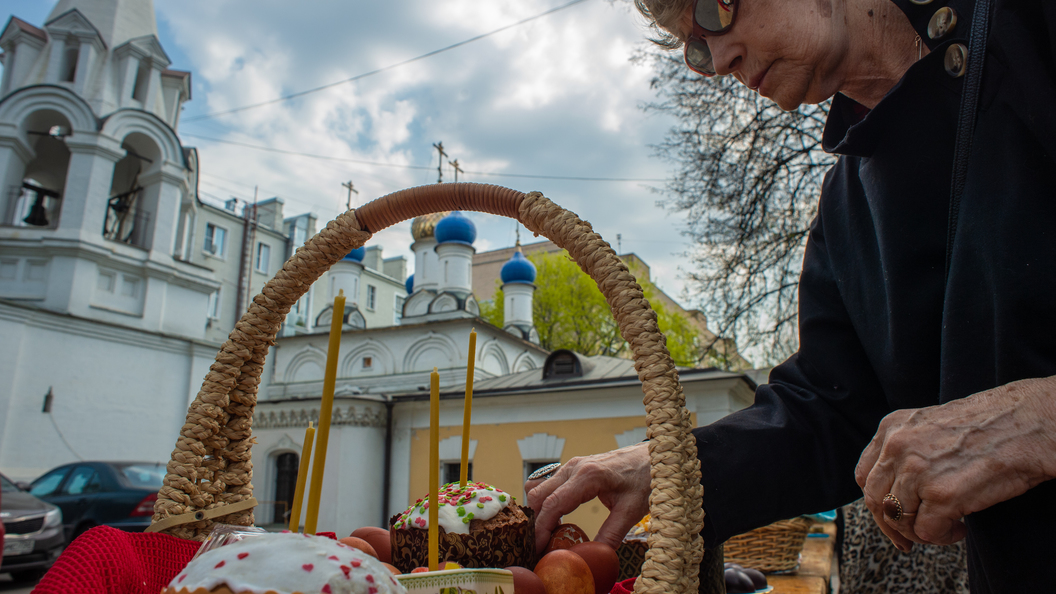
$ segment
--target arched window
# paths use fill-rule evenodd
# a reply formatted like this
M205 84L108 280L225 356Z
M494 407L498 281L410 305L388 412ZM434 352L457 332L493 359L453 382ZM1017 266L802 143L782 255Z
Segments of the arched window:
M299 466L299 457L296 453L288 452L276 455L276 469L275 498L273 522L286 525L289 521L289 515L293 505Z

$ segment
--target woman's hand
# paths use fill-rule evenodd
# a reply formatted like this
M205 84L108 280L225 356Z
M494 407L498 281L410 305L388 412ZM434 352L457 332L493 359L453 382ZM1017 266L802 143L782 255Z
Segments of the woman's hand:
M548 479L529 481L524 484L528 504L536 513L536 548L541 552L548 543L552 532L560 522L562 516L573 511L580 505L596 497L611 511L594 540L604 542L615 549L620 545L628 530L647 513L651 471L647 442L604 453L591 456L574 458L565 463Z
M874 438L864 451L855 472L856 480L864 492L866 503L880 527L899 549L908 551L914 542L925 544L951 544L965 538L966 532L963 517L1019 495L1041 482L1056 477L1056 377L1018 381L939 406L896 411L883 419ZM888 492L896 496L903 509L903 517L897 521L884 511L883 501Z

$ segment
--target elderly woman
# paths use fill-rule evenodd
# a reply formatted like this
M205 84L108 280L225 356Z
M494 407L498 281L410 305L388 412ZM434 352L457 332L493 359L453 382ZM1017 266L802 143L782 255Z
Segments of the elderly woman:
M731 75L785 109L833 99L822 143L840 159L827 176L807 244L800 286L800 349L758 388L754 405L695 432L703 474L706 545L783 518L830 509L862 497L884 533L903 551L918 543L951 544L967 537L972 592L1053 591L1051 565L1056 552L1056 462L1056 193L1049 179L1056 170L1056 2L1039 0L638 0L640 10L668 35L668 45L684 44L687 66L704 75ZM616 546L629 526L647 511L649 467L646 443L568 462L548 479L527 482L528 502L537 512L540 547L563 514L597 496L612 512L596 538Z

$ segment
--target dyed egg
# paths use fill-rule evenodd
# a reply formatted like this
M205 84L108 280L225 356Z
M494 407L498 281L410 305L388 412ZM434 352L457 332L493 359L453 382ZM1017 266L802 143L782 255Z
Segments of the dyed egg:
M560 549L569 549L577 544L586 542L590 542L590 539L581 528L574 524L560 524L552 533L544 554Z
M543 583L548 593L553 594L595 594L594 580L589 567L584 559L572 551L564 549L558 549L544 555L536 565L535 572Z
M526 568L517 566L505 567L505 569L513 573L514 585L514 592L517 594L547 594L546 588L541 578L537 574Z
M389 531L385 529L376 527L361 527L352 532L351 536L359 538L367 542L376 551L377 557L381 562L391 563L391 543Z
M615 550L601 542L583 542L573 546L569 550L583 558L589 567L594 580L596 594L607 594L611 591L619 576L619 558Z
M353 536L349 536L338 540L338 542L359 550L377 559L378 555L375 549L368 542L361 538Z

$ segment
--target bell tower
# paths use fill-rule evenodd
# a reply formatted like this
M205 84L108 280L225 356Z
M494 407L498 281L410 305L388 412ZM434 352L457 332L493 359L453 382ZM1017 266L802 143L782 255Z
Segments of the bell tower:
M37 26L12 15L0 33L4 69L0 87L0 297L47 310L138 329L202 339L209 297L220 285L211 272L187 263L197 210L197 153L183 146L176 133L181 105L191 98L191 73L169 69L171 62L158 39L153 0L57 0L45 22Z

